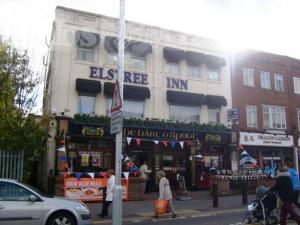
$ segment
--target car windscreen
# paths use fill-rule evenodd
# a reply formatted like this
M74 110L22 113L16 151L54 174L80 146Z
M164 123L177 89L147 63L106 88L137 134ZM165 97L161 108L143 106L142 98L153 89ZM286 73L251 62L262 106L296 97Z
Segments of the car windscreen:
M44 197L54 197L52 196L51 196L34 187L28 184L22 183L23 185L32 190L40 195Z

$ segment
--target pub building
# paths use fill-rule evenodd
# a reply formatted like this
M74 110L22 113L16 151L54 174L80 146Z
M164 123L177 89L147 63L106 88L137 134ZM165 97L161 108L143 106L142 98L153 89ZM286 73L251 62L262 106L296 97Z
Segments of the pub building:
M227 109L231 109L231 90L229 66L226 54L219 49L215 41L187 34L131 22L126 22L124 89L123 110L124 119L123 142L124 179L127 179L129 192L130 192L130 178L136 175L136 170L132 170L133 166L139 167L146 160L152 172L150 177L152 190L157 186L155 175L158 170L163 169L174 187L177 175L184 175L188 189L207 189L209 185L209 167L231 169L231 133L227 128ZM117 73L117 48L118 20L114 18L57 6L55 20L53 24L49 68L44 93L44 112L53 115L53 127L51 137L48 142L48 155L46 164L49 171L56 171L56 177L67 176L71 174L77 178L88 177L92 179L105 178L104 171L114 168L115 136L110 134L110 117L111 105ZM68 171L67 175L62 171Z

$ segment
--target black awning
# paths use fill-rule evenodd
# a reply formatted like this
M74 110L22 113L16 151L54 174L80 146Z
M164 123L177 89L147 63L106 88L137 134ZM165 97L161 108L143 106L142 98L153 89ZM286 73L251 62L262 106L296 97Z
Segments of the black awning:
M205 62L205 56L204 54L195 52L194 52L189 51L185 52L185 59L188 64L194 66L198 66Z
M181 92L169 90L167 90L167 101L172 104L183 105L201 105L206 104L206 99L205 95L201 94L189 93L185 92Z
M137 41L130 41L129 48L133 56L140 57L146 57L147 55L152 53L152 48L151 44Z
M78 78L77 80L76 78L76 89L79 93L84 94L96 94L101 93L101 82L99 81L84 79L82 79Z
M100 43L100 38L99 34L90 32L88 32L77 30L75 33L75 40L78 47L83 48L93 49L94 48Z
M145 100L147 97L149 100L150 96L150 92L149 88L145 87L136 86L130 85L124 85L124 94L123 92L124 99L135 100ZM113 97L114 87L115 84L110 82L106 82L105 84L104 82L104 95L105 95L109 97Z
M222 67L226 65L226 62L224 58L222 57L210 55L206 55L205 57L205 61L208 67L214 69L214 68L218 68Z
M183 50L167 47L166 46L163 50L165 59L169 62L177 63L181 61L184 57L184 52Z
M208 95L206 96L207 100L207 105L213 107L219 107L223 105L223 106L227 106L227 102L226 98L222 96Z
M116 37L110 36L106 36L105 38L104 45L105 49L110 53L117 53L118 51L118 38ZM126 38L124 41L125 50L127 50L130 44Z

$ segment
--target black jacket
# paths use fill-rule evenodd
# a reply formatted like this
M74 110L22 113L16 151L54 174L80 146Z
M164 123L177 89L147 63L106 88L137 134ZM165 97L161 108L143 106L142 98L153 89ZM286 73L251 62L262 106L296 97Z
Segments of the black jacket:
M270 189L272 191L277 191L279 196L282 201L293 201L294 197L292 182L290 177L288 173L280 173L276 179L276 183L275 186Z

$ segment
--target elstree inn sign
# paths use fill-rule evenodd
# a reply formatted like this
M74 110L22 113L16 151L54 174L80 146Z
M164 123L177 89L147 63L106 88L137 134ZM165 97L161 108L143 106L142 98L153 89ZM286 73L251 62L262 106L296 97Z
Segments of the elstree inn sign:
M115 69L110 68L96 67L90 66L90 73L89 77L92 78L106 80L114 80L114 79L117 75L117 70ZM137 84L148 85L148 74L143 73L135 72L124 71L124 80L122 80L126 83L132 83ZM167 77L167 88L177 89L184 90L188 90L188 81L179 79L171 78Z
M240 132L240 144L244 145L263 146L274 146L291 147L294 145L293 136L291 135L278 135L270 134L256 133Z

